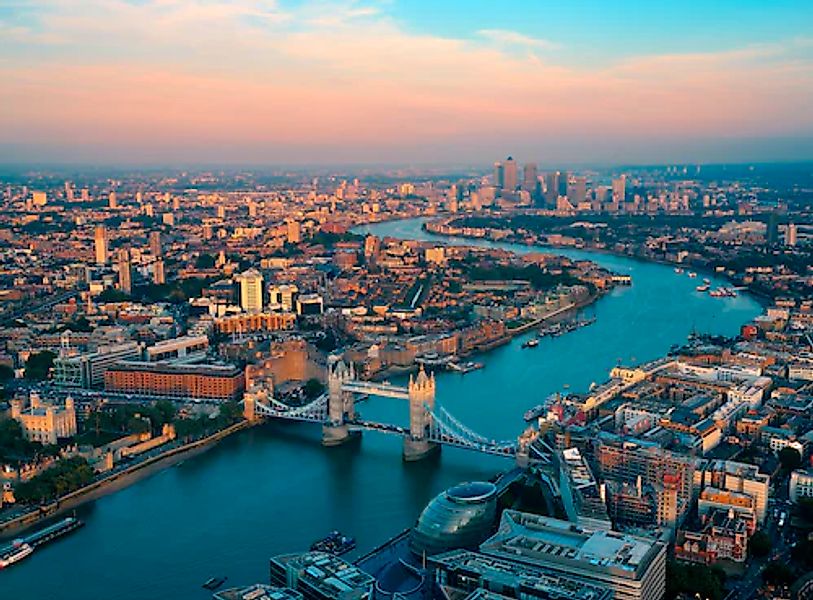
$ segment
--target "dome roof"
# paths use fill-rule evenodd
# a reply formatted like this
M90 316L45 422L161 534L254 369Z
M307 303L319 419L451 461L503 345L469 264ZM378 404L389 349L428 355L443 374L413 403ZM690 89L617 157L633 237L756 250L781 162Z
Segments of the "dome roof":
M423 511L411 533L410 540L410 548L417 554L434 554L456 548L475 548L487 538L496 521L497 505L496 487L489 482L469 482L454 486L435 497Z

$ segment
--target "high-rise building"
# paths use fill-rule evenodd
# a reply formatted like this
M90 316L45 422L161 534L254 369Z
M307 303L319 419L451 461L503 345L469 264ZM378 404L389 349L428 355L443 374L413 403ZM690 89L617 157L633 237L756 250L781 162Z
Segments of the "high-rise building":
M546 186L545 195L545 199L548 207L555 207L559 195L560 181L560 173L557 171L553 172L550 172L545 175L545 182Z
M626 193L626 175L622 174L622 175L612 180L612 198L613 202L622 203L625 201Z
M794 223L789 223L787 226L785 238L785 244L788 246L796 246L797 242L797 234L798 236L797 225Z
M503 163L498 161L494 163L494 186L499 190L503 189L505 181L505 171Z
M567 190L567 196L569 201L574 207L578 207L582 203L586 202L587 196L587 178L583 176L574 176L568 181Z
M153 257L160 257L162 253L161 234L158 230L150 232L149 239L150 251Z
M119 287L122 292L128 295L130 295L132 291L132 271L129 253L126 249L119 250L118 259L118 267Z
M510 155L503 164L504 170L504 174L503 189L513 192L517 188L519 183L518 176L518 167L516 162Z
M108 203L110 209L114 209L118 208L118 204L116 192L112 190L109 194Z
M773 211L768 214L766 230L766 242L769 244L773 244L777 243L778 239L778 217L777 212Z
M534 163L526 163L523 168L523 188L533 194L536 191L538 182L538 174L537 165Z
M244 311L252 313L258 313L262 311L263 305L263 278L261 273L255 269L249 269L235 278L240 287L240 306Z
M97 265L106 265L108 261L108 245L107 232L105 226L98 226L95 230L95 260Z
M165 277L164 262L161 258L153 262L153 283L157 285L161 285L165 283Z

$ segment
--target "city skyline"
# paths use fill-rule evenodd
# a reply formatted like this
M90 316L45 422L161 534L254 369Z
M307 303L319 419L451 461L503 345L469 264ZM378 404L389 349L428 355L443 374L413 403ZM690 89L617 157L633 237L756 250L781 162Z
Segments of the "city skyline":
M489 164L495 157L511 155L546 164L775 161L806 160L813 156L813 42L804 29L813 8L800 2L780 2L767 9L759 2L676 4L643 11L639 2L623 2L612 15L588 3L545 6L521 2L508 11L490 11L488 3L324 2L207 2L196 0L88 0L81 15L69 1L25 1L0 9L0 31L9 43L0 52L0 70L3 74L0 163L197 164Z

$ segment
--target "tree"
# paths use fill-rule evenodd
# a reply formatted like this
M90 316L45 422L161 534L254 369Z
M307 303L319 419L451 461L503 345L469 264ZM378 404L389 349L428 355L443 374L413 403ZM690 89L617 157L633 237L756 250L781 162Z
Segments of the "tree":
M771 548L771 541L768 535L763 530L758 530L753 534L748 543L748 547L749 555L753 557L762 557L767 556Z
M195 264L196 268L201 269L210 269L214 268L216 262L216 258L212 255L205 253L201 253L198 257Z
M786 447L779 450L778 457L783 469L786 471L791 471L798 468L801 464L802 458L800 454L796 449L790 447Z
M36 380L40 381L46 379L56 356L54 353L46 350L41 352L30 355L25 366L25 378L31 380Z
M304 392L306 397L311 400L315 399L324 393L325 387L319 380L315 378L311 378L305 383L304 388Z
M5 382L9 380L14 378L14 372L13 368L9 366L4 364L0 364L0 382Z
M667 563L666 583L667 585L666 598L674 598L681 593L692 595L698 594L703 598L707 598L711 600L721 600L724 595L724 586L725 574L720 570L697 564L683 564L671 559Z
M791 583L794 579L793 571L788 566L781 562L777 561L771 561L763 571L762 576L765 582L775 585L786 585Z

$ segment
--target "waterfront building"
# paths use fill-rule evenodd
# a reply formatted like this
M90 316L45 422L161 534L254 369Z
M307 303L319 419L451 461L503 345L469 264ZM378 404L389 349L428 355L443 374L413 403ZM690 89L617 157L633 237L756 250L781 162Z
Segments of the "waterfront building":
M141 355L141 346L136 342L131 341L119 344L98 347L96 351L74 355L62 354L54 360L54 383L60 386L90 388L99 387L103 384L106 371L114 364L122 360L138 359Z
M320 552L306 552L308 553L282 555L270 559L270 584L292 589L302 594L304 600L366 600L372 596L375 582L373 577L339 557Z
M565 598L572 600L610 600L614 597L612 591L604 586L576 578L569 574L562 574L534 565L490 556L477 552L460 549L429 557L427 562L434 571L436 584L442 588L457 592L461 598L468 593L467 600L492 600L496 598L519 598L531 600L559 600Z
M570 522L508 509L503 512L498 532L480 546L480 552L487 555L537 567L562 576L575 578L611 590L616 600L661 600L665 592L666 546L662 541L625 534L604 529L581 527Z
M441 493L430 502L421 514L410 535L410 548L416 555L430 555L452 549L465 548L474 549L489 536L496 522L497 508L496 486L487 482L471 482L455 486Z
M235 278L239 286L240 307L246 312L251 313L257 313L262 312L263 306L263 276L255 269L249 269Z
M231 365L187 365L133 361L121 361L107 370L104 377L105 391L140 395L221 400L235 400L241 396L245 388L245 376L243 370Z
M794 470L791 474L789 485L789 499L796 504L801 498L813 498L813 469L809 468L807 469L800 469Z
M95 244L95 261L97 265L106 265L108 261L108 245L107 232L105 226L98 226L95 230L94 242Z
M36 392L32 392L29 397L29 403L27 407L23 407L22 401L18 399L11 400L11 417L20 423L24 437L28 440L45 444L56 444L58 440L73 437L77 432L76 413L73 399L69 396L62 406L52 403L42 401Z

